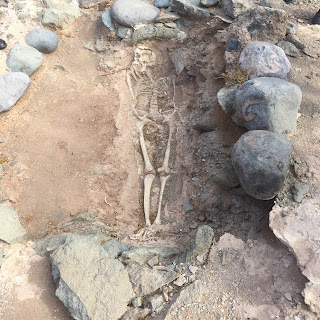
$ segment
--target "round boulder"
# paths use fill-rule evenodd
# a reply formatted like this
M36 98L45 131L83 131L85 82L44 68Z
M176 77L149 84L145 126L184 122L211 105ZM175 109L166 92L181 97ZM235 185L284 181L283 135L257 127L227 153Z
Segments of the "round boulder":
M28 46L20 45L15 45L9 52L7 59L7 66L14 72L23 72L30 76L32 73L40 67L43 61L42 54L36 49L32 47Z
M121 25L128 27L133 27L138 24L144 24L153 22L157 17L160 13L160 10L156 7L140 0L116 0L112 6L111 10L111 14L114 21L115 21Z
M296 130L296 124L302 98L302 93L300 87L294 84L278 78L273 78L263 77L247 81L239 87L236 93L234 113L232 116L233 121L239 125L245 127L249 130L267 130L279 134L290 133Z
M56 33L46 29L37 29L30 31L27 35L25 39L26 43L30 46L45 54L50 53L56 49L58 45L59 41L59 39Z
M242 68L247 70L250 75L250 79L258 77L275 77L283 79L285 78L287 74L291 69L291 64L282 48L270 43L266 42L256 41L252 41L244 48L240 55L239 61Z
M245 192L256 199L265 200L273 199L281 189L285 180L286 174L288 170L292 145L288 138L268 131L259 130L255 130L244 133L234 146L232 153L232 162L241 185Z

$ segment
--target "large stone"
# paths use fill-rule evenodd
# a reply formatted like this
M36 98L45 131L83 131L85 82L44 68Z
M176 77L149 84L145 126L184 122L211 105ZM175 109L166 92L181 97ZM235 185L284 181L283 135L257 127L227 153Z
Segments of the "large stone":
M206 8L201 8L200 5L200 0L172 0L171 3L171 7L173 11L177 12L183 16L189 16L198 19L206 18L210 16L210 11Z
M281 190L288 170L292 145L288 138L268 131L259 130L255 130L244 133L234 146L232 153L232 162L239 179L241 185L245 192L256 199L265 200L272 199Z
M148 295L155 292L160 288L164 286L178 278L179 274L173 271L167 271L152 269L145 267L143 267L133 263L131 263L126 266L126 269L128 272L130 280L133 286L133 289L136 295L140 297Z
M291 65L283 50L279 47L270 43L257 41L253 41L246 45L240 55L239 61L242 68L247 70L251 74L250 79L258 77L275 77L283 79L285 78L287 74L291 69Z
M22 72L13 72L0 77L0 112L6 111L11 109L21 97L30 85L31 83L29 76Z
M101 247L100 243L87 237L73 237L68 238L64 244L51 254L52 272L54 280L57 284L56 294L68 309L73 317L80 320L115 320L120 318L127 310L127 305L134 296L134 293L129 278L128 274L123 265L118 260L108 258L105 250Z
M242 14L243 14L249 9L252 7L252 4L250 0L222 0L222 7L224 11L225 14L230 17L235 18Z
M6 206L7 205L0 204L0 240L4 241L10 244L20 242L25 240L26 238L26 233L25 229L21 226L18 215L15 210L10 207Z
M26 35L26 36L25 40L28 45L32 47L45 54L50 53L56 49L59 43L59 39L57 35L53 32L49 30L43 29L36 29L31 31Z
M79 5L73 1L69 3L59 2L48 3L50 8L45 11L42 18L42 25L50 27L55 29L58 28L63 28L71 25L80 15Z
M302 273L310 281L306 284L305 295L305 302L310 306L311 310L320 316L320 301L319 297L320 291L320 241L320 220L319 197L315 197L314 199L310 198L303 201L300 205L295 208L285 208L275 205L269 216L270 222L270 226L277 238L283 242L295 256Z
M247 10L247 12L239 17L237 24L247 28L251 36L252 40L259 41L265 41L273 43L283 40L286 34L286 22L288 18L288 14L283 10L275 9L259 6Z
M239 125L245 127L249 130L267 130L278 134L291 133L296 130L296 124L302 98L302 93L300 87L295 84L276 78L263 77L247 81L241 85L236 94L234 114L232 116L233 121Z
M32 47L28 46L20 45L16 45L10 50L7 59L7 66L14 72L23 72L30 76L33 72L37 70L42 64L43 60L42 54L36 49Z
M140 0L116 0L112 6L111 11L112 18L118 23L124 26L129 27L133 27L138 24L142 24L151 23L155 20L160 13L160 11L158 8Z

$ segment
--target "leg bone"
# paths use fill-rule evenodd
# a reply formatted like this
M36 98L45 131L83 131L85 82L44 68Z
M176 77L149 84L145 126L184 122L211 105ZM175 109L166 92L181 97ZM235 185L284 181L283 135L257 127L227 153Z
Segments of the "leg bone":
M151 226L150 217L150 202L151 188L153 181L155 177L153 174L147 174L144 179L144 215L145 213L146 226Z
M161 211L163 195L166 183L170 176L169 175L167 176L161 176L160 179L160 185L161 183L160 189L160 193L158 206L158 210L156 218L154 222L154 224L156 224L160 225L161 223Z
M152 172L154 170L152 165L147 151L144 137L143 132L143 128L147 121L148 120L140 120L138 123L138 128L140 144L143 156L145 167L145 173L148 174Z

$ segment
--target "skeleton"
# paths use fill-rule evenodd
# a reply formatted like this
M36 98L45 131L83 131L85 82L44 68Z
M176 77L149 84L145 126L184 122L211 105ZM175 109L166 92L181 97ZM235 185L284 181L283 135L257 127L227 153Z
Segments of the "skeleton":
M175 93L175 83L167 78L160 79L158 83L151 77L150 69L155 63L155 53L149 48L140 46L135 49L134 54L134 60L127 74L127 83L133 99L132 111L137 119L137 128L144 164L144 212L146 224L146 228L142 230L135 237L144 240L152 234L150 216L150 201L152 185L157 173L160 177L160 190L157 214L153 224L157 225L161 225L161 211L164 191L167 182L170 177L169 161L171 144L174 128L174 119L175 107L174 103ZM163 162L161 167L155 170L151 162L146 145L143 129L149 123L159 127L167 124L169 131L169 135L165 150ZM164 88L169 82L173 87L172 110L159 112L158 99L160 94L158 87ZM138 110L139 99L143 97L147 97L149 101L147 103L147 110Z

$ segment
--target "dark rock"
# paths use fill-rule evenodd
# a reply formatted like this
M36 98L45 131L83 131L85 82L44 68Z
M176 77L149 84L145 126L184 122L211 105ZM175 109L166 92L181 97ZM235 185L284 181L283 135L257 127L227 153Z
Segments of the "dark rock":
M228 40L226 44L226 51L234 51L238 50L239 46L239 40L237 39L232 38L228 39Z
M296 183L292 186L291 191L292 195L295 202L301 203L304 197L305 197L309 190L309 186L307 184L301 183Z
M247 45L241 53L239 61L242 68L247 70L251 74L250 79L258 77L275 77L283 79L285 78L287 74L291 69L291 65L282 48L279 47L270 43L257 41L252 41Z
M150 23L154 21L160 13L160 11L158 8L140 0L116 0L112 6L111 13L113 20L122 25L128 27L133 27L138 24Z
M16 45L10 50L7 59L7 66L14 72L23 72L30 76L30 75L42 65L43 59L42 54L36 49L30 46Z
M292 145L288 138L271 132L259 130L247 132L238 140L233 149L232 156L232 161L236 172L239 178L242 187L248 194L257 199L264 200L272 199L281 190L288 170Z
M245 127L249 130L267 130L279 134L290 133L296 130L296 124L302 98L302 93L300 87L295 84L277 78L265 77L250 80L241 85L236 94L235 112L232 116L232 120L239 125Z
M56 49L59 43L59 39L55 32L45 29L36 29L31 31L26 35L25 40L28 45L36 49L41 52L46 54L50 53Z
M20 72L13 72L0 77L0 112L7 111L11 109L22 96L26 90L27 90L31 83L29 76L24 73Z
M279 47L283 49L286 54L287 55L292 57L296 57L300 56L300 53L296 46L290 42L286 41L279 41L277 44Z
M222 7L226 15L231 17L234 18L238 17L238 16L243 14L252 7L251 1L249 0L222 0Z
M200 5L200 0L172 0L171 5L171 7L173 11L177 12L183 16L189 16L197 19L206 18L210 16L210 11L206 8L201 8Z
M7 47L7 43L2 39L0 39L0 50L2 50L6 48Z
M244 27L248 30L251 35L252 40L259 41L264 41L274 43L284 39L286 32L286 23L288 16L287 11L258 6L249 10L244 14L239 17L237 24Z

